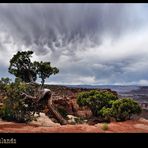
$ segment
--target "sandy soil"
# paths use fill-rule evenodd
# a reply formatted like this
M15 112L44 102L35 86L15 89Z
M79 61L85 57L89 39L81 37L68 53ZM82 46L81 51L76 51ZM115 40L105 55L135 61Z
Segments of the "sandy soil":
M48 125L44 124L41 125L34 123L27 124L21 123L8 122L0 120L0 133L148 133L148 121L142 118L136 121L132 120L123 122L113 122L108 124L108 130L103 130L102 128L103 124L101 123L99 123L95 125L80 124L76 125L66 125L62 126L56 123L54 125L53 123Z

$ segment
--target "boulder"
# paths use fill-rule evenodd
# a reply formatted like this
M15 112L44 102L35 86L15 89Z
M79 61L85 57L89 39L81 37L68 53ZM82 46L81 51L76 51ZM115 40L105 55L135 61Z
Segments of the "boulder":
M49 117L48 119L48 115L47 117L44 113L40 113L40 117L38 117L36 121L29 122L31 123L29 124L33 124L41 126L51 127L56 126L60 126L60 124L58 123L53 122ZM37 116L36 114L35 116Z
M76 124L77 122L78 117L71 115L67 115L69 125L70 124Z

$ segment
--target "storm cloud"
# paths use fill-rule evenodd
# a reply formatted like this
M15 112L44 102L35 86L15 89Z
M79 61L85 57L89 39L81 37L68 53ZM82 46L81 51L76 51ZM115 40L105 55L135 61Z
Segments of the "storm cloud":
M8 67L10 58L18 51L25 50L33 50L34 52L33 60L51 61L52 64L60 69L60 73L48 79L47 82L51 83L66 84L134 84L147 85L148 83L148 39L148 4L70 4L0 4L0 76L11 76L6 72Z

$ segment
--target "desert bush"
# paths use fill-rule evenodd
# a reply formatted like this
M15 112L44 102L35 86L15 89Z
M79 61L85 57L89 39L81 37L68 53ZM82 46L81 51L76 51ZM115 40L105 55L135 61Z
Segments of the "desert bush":
M99 111L104 107L107 108L111 107L112 103L113 100L117 100L119 98L111 92L109 91L103 91L91 90L93 91L86 92L82 92L78 94L77 98L77 102L79 106L88 106L91 110L94 116L98 116L102 115L102 112Z
M27 104L26 103L24 99L21 95L22 92L32 93L32 91L31 86L30 86L25 83L20 82L16 82L5 86L6 96L4 100L3 99L3 104L4 104L2 108L1 109L0 114L2 119L11 121L22 122L27 122L32 120L33 118L32 113L29 108L30 106Z
M107 123L104 123L102 126L102 130L108 130L109 128Z
M7 77L5 78L2 77L0 81L0 91L3 95L4 94L6 85L10 84L11 81L12 80Z
M86 121L83 117L79 117L75 119L75 120L77 124L81 124L86 123Z
M122 98L124 99L120 99L113 102L112 107L112 116L118 121L124 121L130 119L133 114L140 114L142 110L139 104L135 101L129 98Z
M108 108L104 107L99 111L98 111L103 121L110 122L110 120L112 116L112 108Z
M92 91L86 92L82 92L78 94L77 98L77 102L79 105L80 106L88 106L91 110L93 114L95 117L99 117L100 121L105 122L110 122L111 118L113 118L117 121L122 121L130 119L132 115L136 114L140 114L142 109L138 103L132 99L128 98L118 99L118 97L111 92L109 91L100 91L94 90Z

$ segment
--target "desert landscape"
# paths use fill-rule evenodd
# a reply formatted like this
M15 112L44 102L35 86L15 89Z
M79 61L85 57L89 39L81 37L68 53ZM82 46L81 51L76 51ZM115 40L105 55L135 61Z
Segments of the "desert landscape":
M10 4L0 4L0 100L0 133L148 133L148 43L148 5L144 3L142 4L135 4L97 3L91 4L87 3L55 4L47 4L39 3L35 4L15 3L14 5Z
M62 125L56 121L56 123L54 119L54 121L43 113L40 113L40 117L38 117L36 121L33 121L29 123L17 123L8 121L0 120L0 133L148 133L148 110L144 109L143 110L141 114L137 116L130 120L122 122L111 121L110 123L107 123L107 128L104 128L104 123L97 123L97 121L93 120L90 121L85 123L77 123L77 121L75 121L75 118L80 117L88 118L92 115L91 111L87 108L80 108L76 102L76 96L79 92L83 92L93 90L95 89L76 88L73 88L64 86L52 85L46 86L48 89L49 87L52 92L53 98L53 103L54 101L56 107L62 106L65 108L69 115L69 116L68 120L72 123L66 125ZM116 95L118 93L114 91L113 91ZM110 89L107 90L111 91Z

